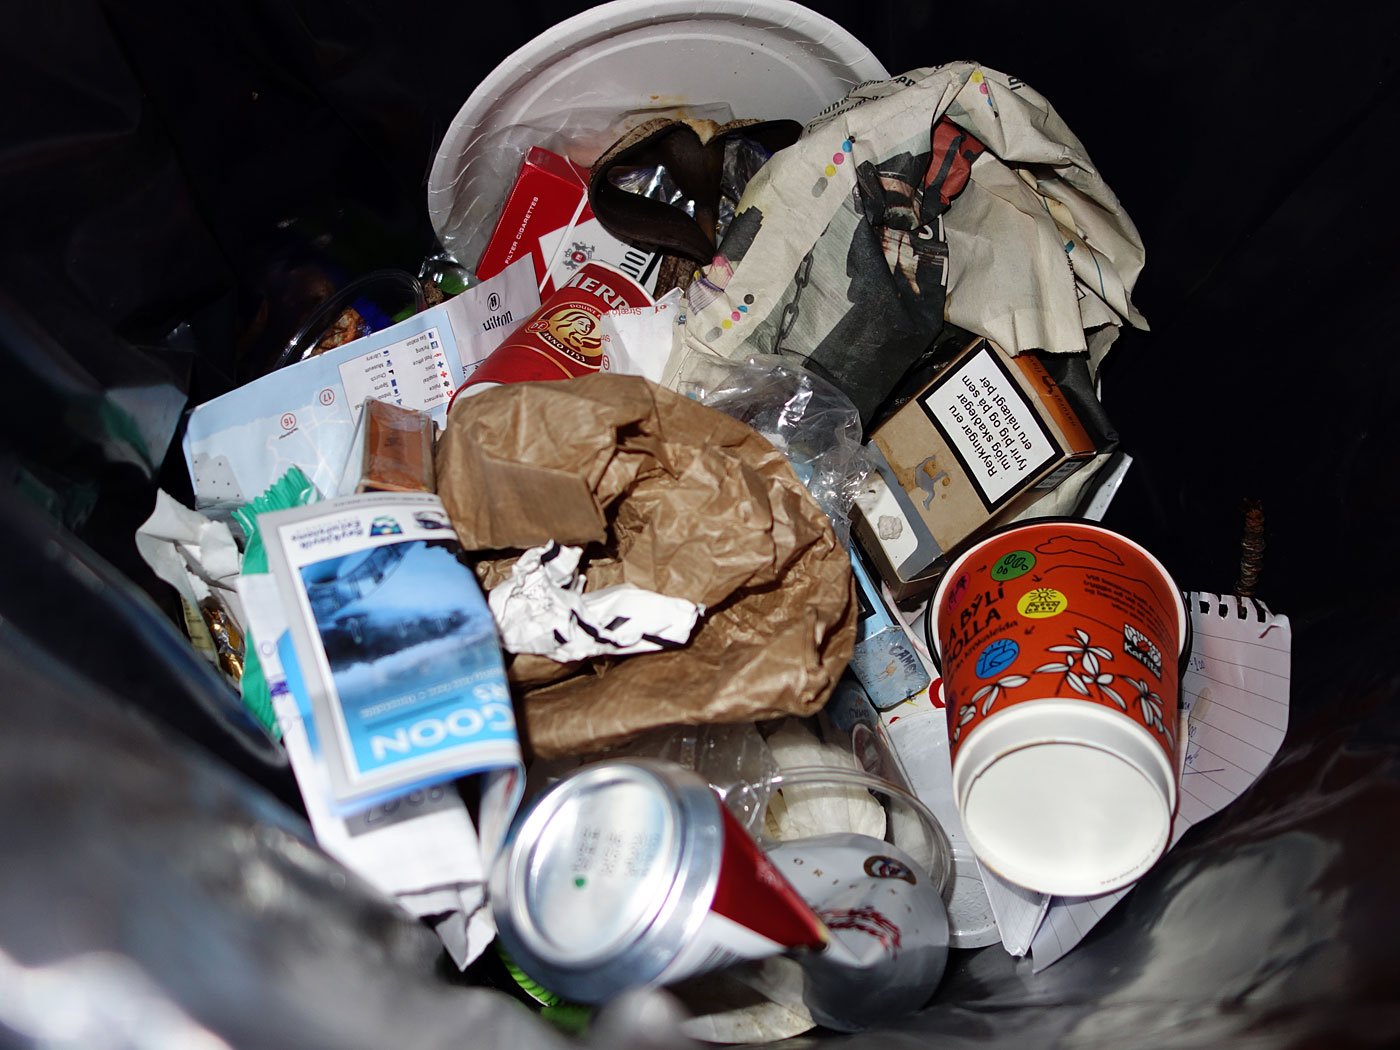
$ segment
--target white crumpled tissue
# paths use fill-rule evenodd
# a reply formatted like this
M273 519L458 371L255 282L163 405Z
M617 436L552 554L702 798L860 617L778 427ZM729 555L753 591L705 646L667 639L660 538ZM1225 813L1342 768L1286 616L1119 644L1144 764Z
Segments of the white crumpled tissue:
M585 577L578 572L582 548L551 543L525 551L512 568L512 578L491 589L488 600L505 649L510 653L540 655L564 663L601 655L623 655L654 651L687 643L704 608L685 599L670 597L629 584L620 584L584 594Z
M240 572L242 556L227 524L186 507L163 490L157 490L155 506L151 515L138 529L135 536L137 550L156 575L173 587L193 609L215 593L241 630L245 623L245 615L235 585Z

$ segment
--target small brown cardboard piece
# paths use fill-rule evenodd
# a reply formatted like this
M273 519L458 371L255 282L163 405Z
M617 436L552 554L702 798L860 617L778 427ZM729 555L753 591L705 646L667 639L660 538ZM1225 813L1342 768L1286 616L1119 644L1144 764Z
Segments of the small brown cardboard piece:
M366 397L362 402L351 445L350 457L343 471L339 489L341 495L375 491L434 492L433 453L436 428L428 412L411 409Z
M947 552L985 528L1016 515L1094 457L1096 448L1057 386L1037 359L1027 354L1011 356L986 339L978 338L957 355L924 389L874 430L867 444L878 470L852 517L853 532L898 601L921 596L936 585Z
M583 567L589 591L622 582L698 603L707 609L688 645L663 651L562 666L541 658L516 657L509 668L513 687L522 698L528 742L540 758L599 749L660 725L750 722L788 714L809 715L822 708L851 656L856 610L849 562L826 516L776 449L749 426L635 376L601 374L570 380L502 385L453 405L437 453L438 490L464 547L488 554L476 569L487 588L506 577L517 551L550 539L587 545Z

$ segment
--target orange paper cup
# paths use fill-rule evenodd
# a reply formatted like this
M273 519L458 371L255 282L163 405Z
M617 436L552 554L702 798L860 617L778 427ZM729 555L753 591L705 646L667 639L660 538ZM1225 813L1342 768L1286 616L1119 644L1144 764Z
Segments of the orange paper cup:
M1008 527L975 544L953 560L930 603L930 643L942 669L953 760L953 791L969 842L983 863L1010 881L1039 892L1084 897L1121 888L1139 878L1163 853L1169 840L1177 792L1176 764L1179 662L1187 642L1188 623L1182 594L1159 561L1140 545L1101 526L1075 521L1039 521Z

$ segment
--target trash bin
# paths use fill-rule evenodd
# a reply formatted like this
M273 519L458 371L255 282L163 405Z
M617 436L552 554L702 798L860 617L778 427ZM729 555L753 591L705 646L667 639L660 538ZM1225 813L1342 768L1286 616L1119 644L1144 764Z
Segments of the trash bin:
M562 1047L570 1040L499 991L462 987L427 930L409 921L314 847L285 759L182 638L171 597L136 555L131 538L159 487L189 495L176 437L182 412L267 368L307 287L391 266L414 270L434 242L424 202L428 166L461 100L508 52L585 5L196 4L108 2L27 10L8 34L0 260L4 483L0 602L0 780L5 790L0 880L0 1029L15 1046ZM1390 540L1399 511L1387 420L1400 393L1386 312L1398 286L1385 135L1400 119L1394 52L1400 14L1299 5L1193 3L1138 13L1112 4L956 6L881 1L813 3L867 45L891 72L976 56L1043 89L1082 138L1141 228L1149 259L1137 296L1152 332L1126 332L1102 372L1102 396L1134 461L1106 520L1156 553L1183 586L1225 594L1256 571L1254 593L1293 621L1292 712L1284 746L1266 774L1228 810L1194 828L1066 958L1038 974L997 947L954 953L944 982L923 1012L839 1041L850 1047L1356 1047L1400 1044L1400 848L1390 829L1400 815L1400 680L1391 657L1400 588ZM667 1019L650 999L603 1014L586 1037L597 1046L672 1046Z

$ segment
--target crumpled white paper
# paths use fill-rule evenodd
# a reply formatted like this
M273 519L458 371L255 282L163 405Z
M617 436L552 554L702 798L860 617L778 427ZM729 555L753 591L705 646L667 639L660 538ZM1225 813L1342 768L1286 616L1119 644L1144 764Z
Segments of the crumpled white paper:
M158 490L155 508L136 533L135 542L138 551L157 576L174 587L193 608L212 595L216 594L241 630L245 623L245 614L234 584L240 572L242 556L228 526L186 507L162 490Z
M650 306L636 308L624 307L605 312L599 319L600 340L605 360L604 371L639 375L663 385L676 373L679 348L678 325L684 324L685 302L682 290L677 287Z
M542 655L559 662L572 662L600 655L623 655L655 651L687 643L704 608L685 599L670 597L629 584L620 584L584 594L585 577L578 572L582 548L551 543L525 551L512 568L512 578L492 588L487 598L505 649L510 653Z

